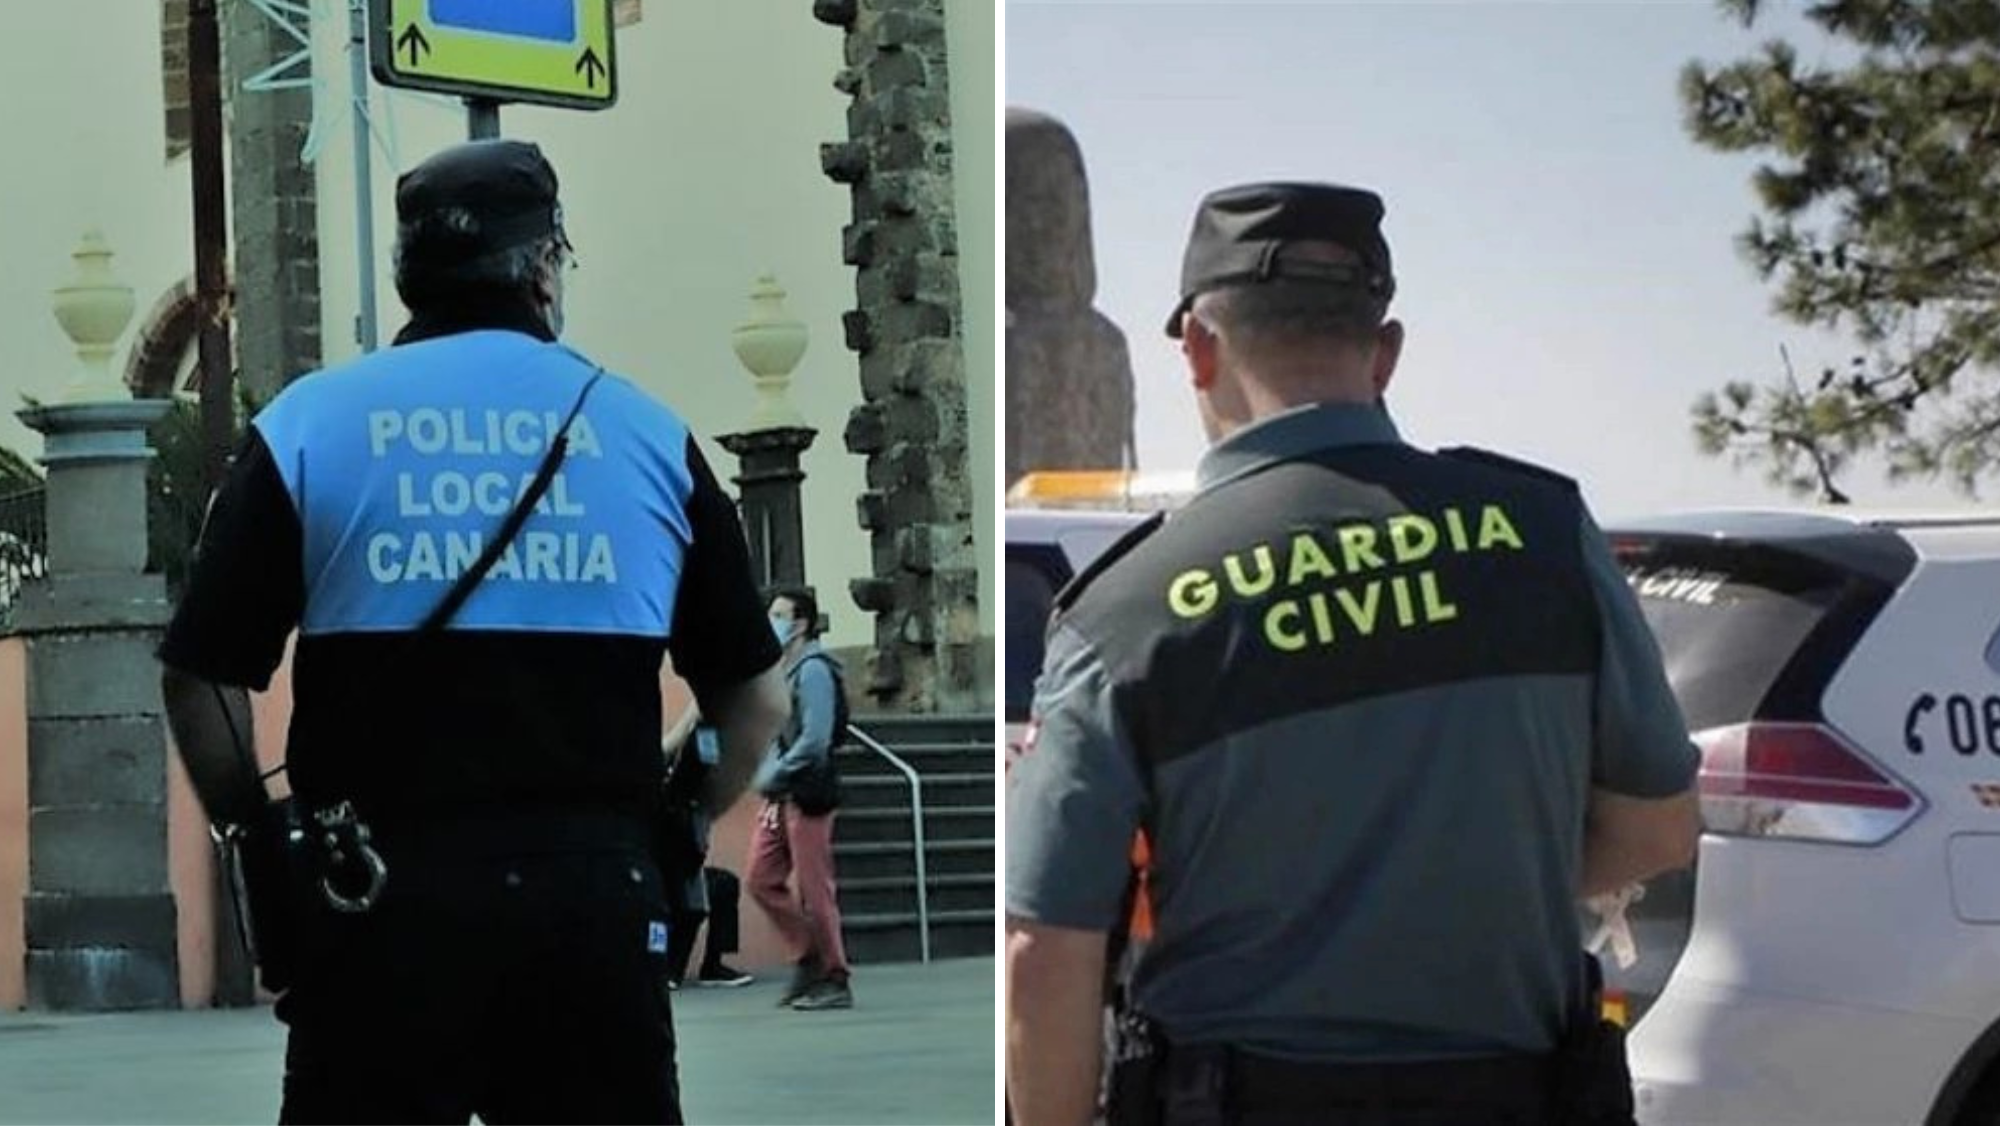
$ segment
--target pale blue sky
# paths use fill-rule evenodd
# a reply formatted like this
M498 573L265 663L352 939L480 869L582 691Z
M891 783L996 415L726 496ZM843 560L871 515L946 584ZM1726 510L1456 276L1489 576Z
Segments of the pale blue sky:
M1207 189L1250 180L1292 178L1348 181L1383 193L1409 345L1389 402L1406 436L1422 445L1484 444L1579 476L1601 515L1690 507L1790 502L1759 472L1698 454L1687 409L1697 394L1732 377L1774 377L1783 343L1804 378L1848 351L1770 313L1770 291L1735 253L1734 238L1757 208L1748 178L1757 161L1696 147L1681 128L1676 82L1684 62L1734 60L1775 34L1797 41L1807 62L1834 51L1788 10L1746 32L1708 2L1580 3L1290 3L1006 0L1006 103L1057 115L1077 134L1090 178L1101 309L1126 331L1137 379L1139 460L1145 468L1191 467L1204 445L1175 347L1161 334L1194 204ZM1873 464L1858 466L1843 482L1858 505L1917 508L1967 503L1940 484L1890 487Z

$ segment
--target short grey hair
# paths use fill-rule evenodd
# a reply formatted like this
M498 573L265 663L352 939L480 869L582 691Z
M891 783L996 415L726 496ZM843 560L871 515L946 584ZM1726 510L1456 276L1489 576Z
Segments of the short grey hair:
M1372 342L1387 316L1387 301L1356 287L1328 285L1324 282L1276 279L1267 282L1226 287L1198 295L1192 307L1193 315L1222 337L1245 349L1343 344L1362 345Z
M413 260L405 253L415 233L407 224L399 233L394 255L395 284L406 305L415 308L436 304L467 288L508 291L526 289L557 252L566 250L567 243L560 230L533 240L460 261L441 263L424 255ZM424 217L422 223L468 238L477 238L478 220L468 209L447 206Z

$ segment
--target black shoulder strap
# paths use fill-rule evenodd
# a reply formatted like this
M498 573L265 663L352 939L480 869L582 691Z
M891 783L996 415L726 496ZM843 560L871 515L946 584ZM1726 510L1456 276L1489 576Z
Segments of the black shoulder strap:
M845 742L851 717L847 700L843 669L838 661L825 651L821 650L808 654L799 664L803 666L805 660L819 660L823 662L834 683L835 699L835 714L833 742L836 747Z
M1056 596L1053 605L1053 613L1059 614L1071 607L1084 590L1110 567L1164 525L1167 513L1160 511L1152 514L1149 518L1125 532L1081 571L1070 580Z
M1547 468L1481 448L1464 446L1438 449L1436 453L1440 456L1534 477L1561 485L1574 492L1580 488L1574 479Z
M425 635L442 629L461 607L518 533L534 507L544 496L566 455L570 428L592 390L604 373L600 367L586 382L553 440L530 484L505 518L476 561L460 577L415 631Z

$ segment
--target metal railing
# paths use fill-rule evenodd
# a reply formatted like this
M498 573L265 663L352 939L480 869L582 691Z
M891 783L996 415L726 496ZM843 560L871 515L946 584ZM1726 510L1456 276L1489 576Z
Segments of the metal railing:
M0 496L0 630L4 628L11 615L13 605L24 585L47 577L47 557L46 488L39 486Z
M930 962L931 931L929 918L925 836L921 778L918 772L902 759L859 727L849 722L846 733L848 738L880 756L904 776L911 795L911 814L921 963Z

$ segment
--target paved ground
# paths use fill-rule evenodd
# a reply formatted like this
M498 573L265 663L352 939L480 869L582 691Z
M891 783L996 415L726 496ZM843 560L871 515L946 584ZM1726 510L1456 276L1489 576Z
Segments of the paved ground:
M682 990L676 1002L685 1108L692 1123L823 1124L965 1124L994 1122L994 962L990 959L957 959L932 964L861 967L854 982L858 1006L848 1011L801 1013L774 1009L779 982L764 979L739 990ZM65 1124L275 1122L283 1031L266 1009L78 1016L0 1012L0 1123Z

